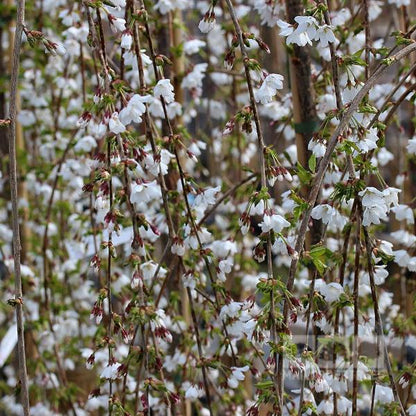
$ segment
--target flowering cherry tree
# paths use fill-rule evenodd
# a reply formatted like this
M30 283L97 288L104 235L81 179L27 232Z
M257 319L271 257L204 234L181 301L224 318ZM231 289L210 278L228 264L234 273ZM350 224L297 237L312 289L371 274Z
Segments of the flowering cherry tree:
M0 282L3 301L0 316L1 411L8 415L391 415L416 415L416 315L414 311L416 152L415 74L416 69L415 2L410 0L253 0L245 1L137 0L20 0L2 5L0 66L10 80L0 96L2 165L0 187Z

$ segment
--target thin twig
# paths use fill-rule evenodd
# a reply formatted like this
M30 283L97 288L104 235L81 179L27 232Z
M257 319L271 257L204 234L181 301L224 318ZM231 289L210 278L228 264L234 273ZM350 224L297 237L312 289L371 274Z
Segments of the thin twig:
M210 415L213 416L211 400L210 392L208 384L207 374L206 370L206 366L204 362L204 355L202 349L201 342L198 325L193 302L192 295L188 286L187 291L191 312L195 335L197 343L198 352L201 363L201 367L204 386L205 391L206 395L207 405Z
M359 286L360 264L361 249L360 232L361 214L358 209L356 212L357 227L356 232L355 252L354 273L353 299L354 303L354 326L353 349L353 384L352 407L352 414L357 414L358 385L358 340L359 306Z
M25 4L25 0L18 0L17 5L17 16L12 61L12 66L10 86L10 93L9 116L10 122L8 136L10 168L10 186L12 210L13 250L15 281L15 304L17 324L18 350L19 379L21 387L21 397L24 416L30 415L30 406L28 388L28 378L26 364L24 333L22 280L21 277L21 246L19 225L18 202L18 188L16 146L16 128L17 106L18 80L22 34L23 32Z
M197 225L197 227L199 227L207 220L209 216L213 214L220 204L227 198L231 195L239 188L246 183L257 177L257 174L253 174L243 179L228 190L218 199L215 203L204 215L199 221Z
M384 361L387 371L391 388L396 402L399 404L401 416L406 414L401 401L394 378L388 351L383 332L383 325L379 309L374 276L374 267L372 261L372 247L367 229L364 225L363 228L366 251L366 257L372 298L374 310L375 322L375 332L378 339L382 344L383 348ZM360 203L359 205L359 211L363 211Z
M232 2L231 0L225 0L236 32L244 66L246 82L250 99L250 104L253 114L253 118L255 123L259 148L259 158L261 181L261 187L267 189L266 168L264 151L265 152L266 148L257 106L254 94L253 82L251 77L249 65L249 59L243 37L243 33ZM277 327L275 299L275 293L273 289L270 294L270 310L271 332L271 341L275 344L277 341ZM267 243L266 247L267 257L267 271L268 277L271 281L275 280L273 271L272 256L272 247L270 231L267 236ZM275 388L280 407L282 407L283 401L283 396L282 389L277 382L279 378L277 365L275 365ZM277 351L274 354L274 362L277 363ZM283 368L279 369L283 372Z

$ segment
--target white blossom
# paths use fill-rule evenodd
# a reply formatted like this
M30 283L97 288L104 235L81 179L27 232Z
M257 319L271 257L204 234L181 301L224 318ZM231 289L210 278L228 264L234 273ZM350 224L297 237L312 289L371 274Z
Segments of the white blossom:
M179 256L183 256L185 253L185 247L183 243L178 242L174 242L171 247L171 252Z
M97 145L97 143L94 137L88 135L79 139L74 147L74 150L78 152L89 152L94 149Z
M149 202L156 199L160 199L162 195L161 196L161 191L160 187L155 180L151 182L139 181L131 184L131 188L130 201L133 203Z
M248 371L249 367L248 366L243 366L245 367L231 367L232 372L229 379L227 381L229 387L234 389L238 387L239 381L243 381L245 379L245 375L244 373Z
M324 296L326 301L330 303L339 300L340 296L344 293L344 289L343 288L339 283L333 282L327 284L320 279L314 284L316 285L316 289Z
M207 12L203 18L199 23L198 27L201 32L204 33L208 33L212 31L215 27L216 25L216 21L215 14L212 12Z
M359 361L357 367L357 381L369 380L370 376L370 371L366 365L361 361ZM349 381L353 381L353 376L354 366L352 363L347 369L344 374L345 378Z
M124 32L126 29L126 22L124 18L119 18L112 16L114 15L109 15L110 26L114 32L118 31L120 32Z
M125 107L120 111L119 116L120 121L124 124L127 125L133 122L140 123L142 120L141 116L145 113L146 109L145 103L149 102L151 97L147 95L148 96L142 96L138 94L134 94L130 99L126 107Z
M121 122L119 118L119 114L116 112L114 112L111 117L109 121L109 127L110 131L114 133L114 134L118 134L122 133L126 131L126 129L125 125Z
M274 96L276 95L278 90L283 88L283 76L278 74L269 74L264 80L260 88L254 92L256 102L261 102L262 104L266 104L272 101Z
M185 395L185 399L193 401L199 398L201 394L201 390L196 387L195 385L192 385L186 390Z
M318 220L321 219L323 223L329 225L333 228L338 229L342 229L345 225L347 223L347 219L340 214L337 209L332 206L328 204L321 204L323 205L318 205L313 208L311 212L311 217Z
M154 96L157 97L163 97L166 103L172 103L174 100L175 96L174 92L174 88L169 79L160 79L154 88Z
M412 0L388 0L388 3L396 5L396 7L407 6L409 6L411 1Z
M193 207L197 207L200 206L204 209L211 205L214 205L216 201L216 195L220 192L221 188L218 186L219 187L211 188L207 188L201 192L198 192L193 202Z
M116 362L112 364L108 364L101 373L100 376L100 378L110 380L115 380L119 377L118 374L118 368L119 368L121 364Z
M314 40L320 41L318 46L321 48L324 48L328 46L328 43L334 43L336 40L335 36L332 30L332 27L328 25L324 25L319 27L314 38Z
M195 65L192 71L186 75L183 79L181 84L182 88L193 89L197 90L198 95L201 95L202 91L202 82L205 76L205 73L207 69L208 65L207 63L201 63Z
M411 139L410 138L406 147L407 148L407 152L411 154L416 154L416 137L415 137Z
M281 216L277 214L274 214L270 215L266 214L265 216L264 214L263 221L259 225L261 228L263 233L266 233L272 230L277 233L280 233L283 229L288 227L290 224L286 219Z
M130 50L133 42L133 38L130 32L124 32L121 38L121 48L128 50Z
M191 55L199 52L200 49L205 47L206 46L206 42L199 39L192 39L192 40L185 41L183 46L184 52L187 55Z
M379 403L386 404L390 403L394 401L393 391L390 387L379 385L381 384L376 384L375 389L375 400L379 402Z
M308 144L308 150L312 151L312 152L315 156L317 158L323 157L326 151L326 144L322 143L324 142L314 140L310 140Z
M391 209L395 214L397 220L400 221L405 220L409 224L414 224L414 215L413 211L408 205L400 204Z

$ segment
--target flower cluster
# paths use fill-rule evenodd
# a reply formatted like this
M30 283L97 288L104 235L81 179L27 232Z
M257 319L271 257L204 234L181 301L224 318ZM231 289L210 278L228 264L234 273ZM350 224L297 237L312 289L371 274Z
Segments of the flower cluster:
M319 25L318 21L312 16L297 16L295 18L296 26L290 24L280 19L276 22L280 29L280 35L286 37L286 44L296 44L299 46L312 45L312 41L317 41L320 48L324 48L328 46L329 43L334 43L336 39L331 26L327 25Z

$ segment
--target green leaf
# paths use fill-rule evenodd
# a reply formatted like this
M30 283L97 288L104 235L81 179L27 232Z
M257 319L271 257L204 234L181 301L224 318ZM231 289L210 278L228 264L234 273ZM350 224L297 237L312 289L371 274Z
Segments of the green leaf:
M274 386L274 381L272 380L264 380L266 381L261 381L259 382L255 385L257 389L265 389L270 388Z
M313 153L309 159L308 164L309 168L313 174L314 172L315 174L316 166L316 157Z
M312 178L312 174L309 172L298 162L297 165L297 174L300 179L302 184L308 184L311 182Z

